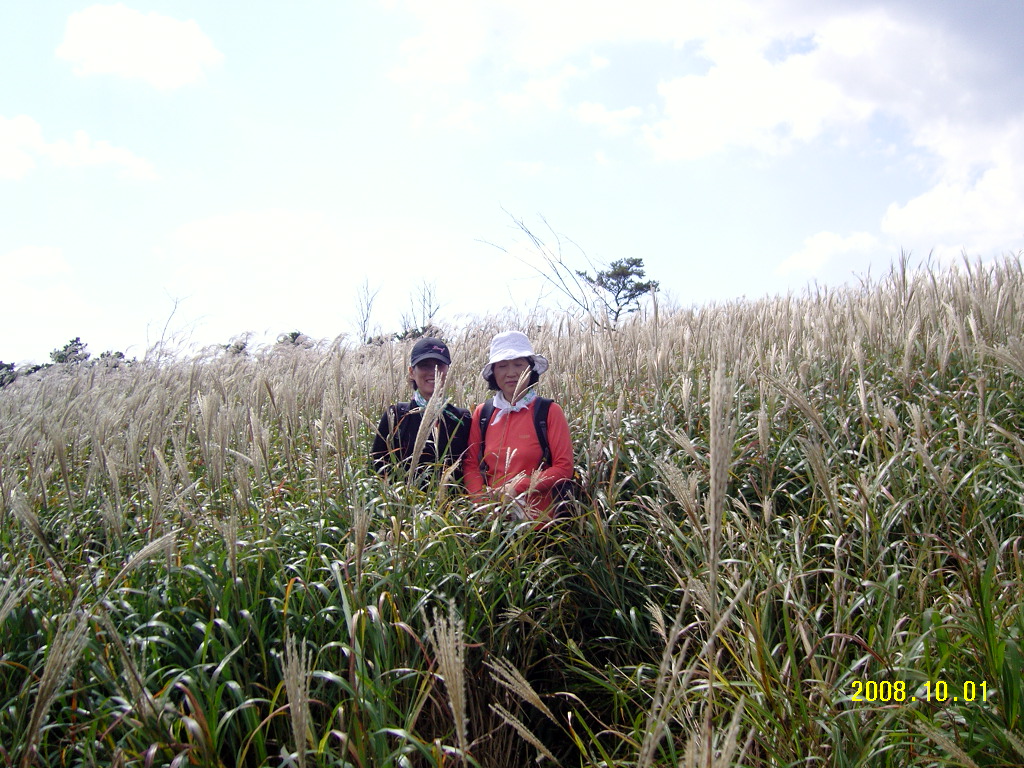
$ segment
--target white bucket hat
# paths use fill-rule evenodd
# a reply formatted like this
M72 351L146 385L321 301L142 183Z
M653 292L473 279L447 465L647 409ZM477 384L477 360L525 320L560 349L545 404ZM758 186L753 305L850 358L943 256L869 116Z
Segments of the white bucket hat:
M482 378L487 379L492 375L494 363L525 357L531 359L533 369L538 375L543 373L548 369L549 365L547 358L534 352L531 343L526 335L520 332L508 331L495 335L492 340L490 350L490 355L487 363L482 370Z

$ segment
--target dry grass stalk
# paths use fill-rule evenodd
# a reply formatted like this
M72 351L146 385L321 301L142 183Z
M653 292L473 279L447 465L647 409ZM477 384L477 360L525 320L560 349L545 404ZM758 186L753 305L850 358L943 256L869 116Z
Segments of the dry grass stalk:
M708 587L711 598L711 624L716 625L718 618L718 570L722 533L722 522L724 514L729 471L731 466L736 425L731 416L731 406L734 396L733 380L726 376L724 362L720 362L716 369L712 385L710 415L710 483L706 506L706 516L710 525L709 552L709 582Z
M225 517L215 519L214 524L224 541L228 562L228 569L233 580L237 578L237 565L239 545L239 534L240 528L237 508L233 505L227 512Z
M740 746L738 739L741 720L745 704L745 699L741 697L734 710L732 719L717 745L714 743L713 732L705 732L703 739L700 733L693 733L687 743L685 756L680 768L730 768Z
M38 517L30 507L23 494L16 489L13 493L13 508L15 515L19 520L32 534L39 542L47 558L64 574L63 565L51 548Z
M539 710L552 722L557 722L553 714L530 684L516 667L505 659L498 658L493 661L489 661L485 664L492 670L492 678L500 684Z
M469 754L468 725L464 657L464 622L455 612L454 603L450 603L448 619L434 611L434 622L425 619L428 640L434 651L437 665L448 695L448 701L453 717L459 747L463 754Z
M137 552L122 568L107 588L107 593L124 577L156 554L167 554L174 549L179 531L175 529L149 543Z
M438 421L447 403L445 391L447 377L438 375L434 378L438 381L435 390L424 409L413 446L409 474L410 483L415 483L419 475L419 461L428 440L433 438L434 446L438 446Z
M674 430L670 428L665 428L666 434L682 447L688 456L699 465L703 466L706 462L706 457L702 456L685 433Z
M661 460L655 460L655 465L662 475L673 495L683 508L695 532L702 538L703 542L707 547L707 537L700 519L700 509L698 497L699 476L695 473L687 473L678 467Z
M363 554L368 534L372 516L367 506L360 501L353 505L351 535L357 572L361 572Z
M919 732L926 736L932 741L943 749L952 757L968 768L979 768L978 764L965 752L960 748L956 744L951 738L937 729L930 726L924 723L917 723L916 726Z
M842 523L832 486L832 482L827 468L824 450L819 442L798 437L797 442L801 448L811 468L814 481L824 495L831 514L837 525Z
M284 658L284 681L288 699L292 731L299 768L305 768L308 731L310 720L310 699L309 694L312 666L312 651L304 647L298 648L291 634L286 629L286 638Z
M497 714L509 725L528 743L538 750L543 756L557 765L560 764L558 760L536 735L531 732L520 720L499 704L495 703L490 703L489 708Z
M653 763L654 751L663 738L668 727L668 714L674 702L679 697L681 686L687 684L696 667L694 665L683 675L683 665L690 642L690 637L683 639L683 618L691 596L688 591L684 596L676 615L661 658L655 690L644 731L646 735L639 752L638 766L649 766ZM682 645L677 654L677 647L682 639Z
M80 607L80 601L76 598L69 611L62 618L55 632L36 691L34 704L25 733L25 750L21 763L24 768L34 764L33 757L47 713L61 691L64 683L77 662L85 644L89 618L88 613Z
M834 448L832 437L825 426L822 416L798 387L774 376L765 377L787 396L788 400L793 404L815 429L821 440L827 443Z
M724 628L736 607L744 598L751 585L749 581L744 583L712 629L700 652L690 660L687 653L691 638L685 637L684 616L689 603L689 592L684 597L669 633L669 640L663 651L651 705L648 710L644 732L645 736L639 750L637 764L638 768L650 768L654 763L657 748L668 732L671 719L675 719L690 682L704 660L708 660L707 667L711 666L709 655L715 648L717 638ZM705 706L711 706L710 693L713 689L713 682L709 674L708 684L709 700Z
M32 584L28 582L21 582L17 568L14 572L9 573L0 586L0 625L2 625L7 616L32 589Z
M155 700L146 687L144 681L144 674L129 653L109 616L104 613L99 618L105 630L110 641L115 647L122 664L124 676L128 686L130 696L128 700L132 702L132 706L143 720L155 720L159 717L160 711Z
M660 607L648 598L644 604L651 616L651 626L656 635L664 642L668 641L667 629L664 614Z
M1024 739L1023 739L1007 729L1002 729L1002 734L1011 745L1014 750L1024 759Z
M437 498L437 503L440 507L447 501L451 493L451 489L456 485L454 478L461 466L457 463L453 463L442 473Z

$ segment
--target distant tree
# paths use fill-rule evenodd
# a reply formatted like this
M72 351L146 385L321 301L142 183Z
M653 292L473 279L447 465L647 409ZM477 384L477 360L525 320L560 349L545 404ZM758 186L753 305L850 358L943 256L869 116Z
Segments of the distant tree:
M89 359L90 353L86 351L87 345L81 341L80 337L76 337L71 340L61 349L56 349L51 352L50 356L52 361L57 364L66 363L78 363L83 362Z
M659 282L652 280L643 280L645 273L642 259L634 257L616 260L602 268L595 265L577 245L559 235L544 221L554 239L554 246L550 246L528 228L524 221L513 216L513 221L527 237L532 247L542 259L544 265L540 267L520 259L534 270L551 286L602 326L606 324L613 329L622 316L638 310L643 296L658 290ZM594 274L575 268L569 264L563 250L565 244L571 244L590 264Z
M434 317L440 309L436 294L436 284L423 281L420 285L416 295L410 297L410 312L401 317L402 330L400 334L396 334L396 338L401 339L415 338L430 335L429 331L436 330L433 324Z
M420 284L416 294L410 297L410 311L401 316L401 331L368 336L368 318L369 306L376 294L369 294L368 287L364 284L363 292L360 298L361 306L366 308L360 328L362 343L373 346L379 346L391 341L404 341L426 337L441 337L444 333L433 321L440 308L436 295L436 285L425 281Z
M639 311L641 298L658 290L659 282L652 280L643 280L645 273L642 258L631 257L614 261L604 270L597 271L595 276L581 270L576 270L576 274L588 285L607 312L613 324L617 324L621 316Z
M13 363L5 363L0 360L0 388L6 386L11 383L17 378L18 374Z
M384 334L378 334L366 340L365 344L371 346L381 346L391 341L405 341L427 337L436 337L440 338L444 336L444 331L440 328L432 324L413 328L406 328L402 331Z
M405 328L403 331L393 334L393 338L398 341L403 341L428 337L439 337L443 336L442 330L431 323L413 328Z
M123 352L108 350L100 354L99 359L100 364L106 365L108 367L115 368L119 367L123 364L129 364L135 362L136 359L128 360Z
M297 330L280 334L277 338L277 347L283 349L312 349L315 345L314 340L307 335Z
M223 350L229 355L243 356L247 354L248 342L248 338L244 337L233 338L227 345L221 345Z

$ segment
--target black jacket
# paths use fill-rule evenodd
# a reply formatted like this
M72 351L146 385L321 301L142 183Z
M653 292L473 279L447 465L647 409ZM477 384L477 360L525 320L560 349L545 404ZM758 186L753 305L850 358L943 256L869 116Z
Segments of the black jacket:
M410 401L389 405L380 419L371 450L371 465L377 473L386 475L396 464L401 463L408 470L417 433L422 420L422 409ZM429 437L418 461L419 466L441 464L445 470L453 464L459 465L453 476L459 482L462 478L461 460L468 446L471 416L468 410L447 404L438 420L437 441Z

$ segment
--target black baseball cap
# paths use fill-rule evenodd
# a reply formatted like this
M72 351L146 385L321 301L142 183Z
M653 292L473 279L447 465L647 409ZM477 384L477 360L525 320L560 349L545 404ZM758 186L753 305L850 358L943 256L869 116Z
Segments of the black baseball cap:
M417 341L412 350L410 360L410 365L415 366L420 362L427 359L436 359L449 366L451 362L450 352L446 344L438 338L430 337L424 337Z

